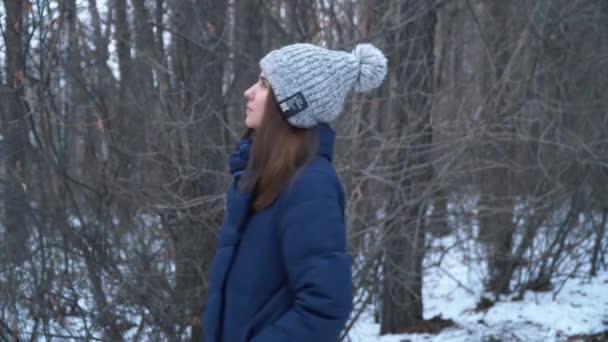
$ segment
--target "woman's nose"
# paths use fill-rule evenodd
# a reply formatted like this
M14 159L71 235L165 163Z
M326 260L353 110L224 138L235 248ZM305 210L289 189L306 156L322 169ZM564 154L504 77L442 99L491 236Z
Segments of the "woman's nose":
M251 94L252 93L251 88L247 88L249 89L245 90L243 94L246 99L249 100L250 100Z

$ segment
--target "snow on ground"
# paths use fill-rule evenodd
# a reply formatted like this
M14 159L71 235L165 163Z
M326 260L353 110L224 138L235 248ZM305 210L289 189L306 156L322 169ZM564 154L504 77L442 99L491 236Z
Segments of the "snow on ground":
M379 336L379 325L373 322L371 307L355 325L349 334L350 340L354 342L394 342L443 341L450 342L473 341L564 341L572 335L597 333L608 330L608 271L604 270L597 277L590 279L581 277L567 280L562 287L556 286L554 292L527 292L522 300L514 301L507 298L502 299L486 312L473 312L477 302L484 293L481 281L483 274L482 263L465 258L469 253L464 253L462 248L451 248L438 267L430 268L425 275L423 291L424 317L428 319L440 314L442 319L451 319L456 323L456 327L445 329L439 335L423 334L410 334ZM424 264L435 261L432 254ZM444 239L443 246L449 246L449 239ZM557 295L553 298L558 289Z

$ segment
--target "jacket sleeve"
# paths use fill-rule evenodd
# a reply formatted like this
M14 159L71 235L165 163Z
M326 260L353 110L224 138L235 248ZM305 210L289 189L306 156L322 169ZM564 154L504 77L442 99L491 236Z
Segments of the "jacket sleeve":
M346 233L344 217L342 186L328 175L320 173L306 175L295 184L287 197L279 225L282 236L282 250L288 275L289 285L295 294L295 300L291 308L276 321L264 329L252 339L252 342L314 341L315 342L336 341L352 310L352 280L350 256L346 252Z

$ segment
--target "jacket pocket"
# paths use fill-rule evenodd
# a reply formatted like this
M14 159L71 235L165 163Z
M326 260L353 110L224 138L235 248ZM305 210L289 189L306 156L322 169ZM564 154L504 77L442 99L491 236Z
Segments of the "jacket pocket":
M273 323L292 307L293 303L293 295L288 286L283 286L252 316L249 325L246 341L248 341L255 336L267 326Z

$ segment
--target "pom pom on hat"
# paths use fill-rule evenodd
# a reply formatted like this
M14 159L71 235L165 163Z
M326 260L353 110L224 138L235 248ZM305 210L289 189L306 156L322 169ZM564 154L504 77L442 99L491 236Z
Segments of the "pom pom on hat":
M371 90L380 86L386 75L387 71L387 59L381 51L371 44L364 43L366 44L358 44L355 48L352 53L359 62L359 74L354 86L355 91L359 92L363 92Z

